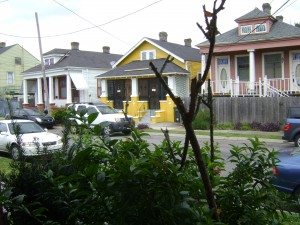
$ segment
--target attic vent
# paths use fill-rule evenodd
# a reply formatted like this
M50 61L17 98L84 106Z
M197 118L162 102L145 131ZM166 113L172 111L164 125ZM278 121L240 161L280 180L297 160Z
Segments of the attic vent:
M105 53L109 54L110 52L110 47L108 46L103 46L103 53Z
M159 40L162 41L166 41L167 43L167 36L168 36L167 32L160 32L159 35Z
M79 50L79 42L71 42L71 49L74 50Z
M271 5L269 3L265 3L262 5L263 11L264 12L270 14L271 14Z

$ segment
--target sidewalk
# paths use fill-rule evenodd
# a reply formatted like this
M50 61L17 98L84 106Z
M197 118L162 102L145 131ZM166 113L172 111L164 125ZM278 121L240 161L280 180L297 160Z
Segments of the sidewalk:
M282 131L274 132L255 131L249 130L214 130L214 134L219 133L213 137L216 139L221 139L242 140L246 140L249 138L238 136L238 135L245 134L253 134L253 137L257 136L260 140L264 141L282 143L283 141L282 139L281 141ZM180 131L185 132L185 128L184 127L181 123L163 122L164 123L150 124L149 123L149 127L154 130L157 130L157 132L161 132L161 129L165 130L166 128L170 131ZM276 136L280 139L267 139L262 136L267 134L270 134ZM239 134L235 137L226 137L219 134L221 133L226 133ZM205 138L206 138L210 135L197 135L197 136ZM204 130L208 132L210 131L206 130ZM172 134L170 135L174 135L176 134ZM182 134L177 134L180 135Z

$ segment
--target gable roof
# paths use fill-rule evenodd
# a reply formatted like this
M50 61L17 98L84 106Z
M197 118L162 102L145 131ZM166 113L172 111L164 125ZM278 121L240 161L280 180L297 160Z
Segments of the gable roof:
M299 38L300 36L300 28L286 23L278 20L276 20L271 27L270 31L268 33L254 34L239 36L238 33L238 27L235 28L217 36L216 35L216 40L215 45L222 44L232 44L252 42L259 41L264 41L277 40L291 38ZM254 10L247 14L239 18L249 18L250 20L250 13L252 17L254 13L255 12L259 11L263 14L270 15L257 9L258 10ZM210 45L208 41L203 41L205 42L200 43L197 45L198 47Z
M158 40L150 38L144 37L119 60L114 66L115 67L132 52L139 46L144 42L147 42L153 45L158 48L182 62L188 61L201 62L201 55L199 51L199 49L190 47L188 46L177 44L166 41Z
M260 10L261 9L256 8L255 9L236 19L235 21L239 22L237 21L247 20L263 18L273 17L270 14Z
M5 47L0 48L0 54L1 54L13 47L17 45L16 43L15 45L13 45Z
M163 65L166 59L157 59L155 60L141 60L133 61L129 63L119 67L116 67L109 71L99 75L95 77L98 78L108 78L123 77L144 76L156 76L150 67L149 63L152 61L156 68L160 69ZM171 62L172 63L167 63L165 68L163 74L189 74L190 72L186 70Z
M50 55L59 55L63 57L56 63L52 65L45 65L45 70L56 69L70 67L92 68L111 69L112 67L113 62L115 62L120 59L122 55L98 52L87 51L77 50L58 49L54 49L42 55L45 55L43 56ZM34 72L41 71L41 64L34 67L32 68L23 72L24 73Z

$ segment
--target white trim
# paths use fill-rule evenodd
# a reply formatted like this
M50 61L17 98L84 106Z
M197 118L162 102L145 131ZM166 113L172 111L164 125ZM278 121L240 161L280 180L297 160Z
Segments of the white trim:
M255 27L254 32L257 33L266 33L267 31L267 23L262 23L258 24L255 24ZM257 31L257 28L261 26L262 26L266 29L263 31Z
M144 42L146 41L147 42L151 44L159 49L172 56L181 62L184 63L185 60L171 52L163 48L159 45L158 45L149 39L147 38L143 38L134 46L119 59L112 67L113 68L117 67L120 62L121 62L129 55L135 50L136 50L138 46L139 46Z
M249 54L244 54L240 55L235 55L235 75L234 79L238 79L236 78L239 77L238 75L237 60L238 57L249 57ZM249 74L250 72L250 61L249 63ZM248 75L250 76L250 74ZM250 77L248 78L250 79Z
M244 25L240 26L240 34L243 35L247 35L252 33L252 25L251 24L249 25ZM243 28L245 28L249 29L250 27L250 32L243 32Z

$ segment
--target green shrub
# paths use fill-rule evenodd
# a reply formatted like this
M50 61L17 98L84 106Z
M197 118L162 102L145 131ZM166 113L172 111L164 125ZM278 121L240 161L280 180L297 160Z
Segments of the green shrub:
M206 110L199 110L199 111L196 116L195 120L193 121L193 125L194 129L203 130L208 130L210 127L210 114L209 110L205 109Z
M244 144L244 147L232 146L231 154L228 160L235 165L234 169L229 174L222 182L217 191L217 201L220 208L222 222L233 225L252 224L255 220L255 224L275 224L279 222L281 214L288 204L291 204L286 196L275 189L272 185L270 181L273 175L272 167L278 162L276 157L277 151L267 149L264 145L265 144L256 138L254 139L250 139L251 145Z
M56 124L63 124L65 122L66 114L66 109L64 108L58 108L54 110L53 109L52 115L54 118L56 122Z

